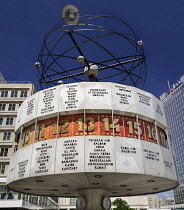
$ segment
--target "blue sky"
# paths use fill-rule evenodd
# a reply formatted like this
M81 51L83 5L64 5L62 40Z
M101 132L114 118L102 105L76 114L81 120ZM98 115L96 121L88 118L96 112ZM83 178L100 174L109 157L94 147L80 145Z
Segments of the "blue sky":
M183 63L184 37L184 23L183 25L184 15L183 11L184 5L184 0L179 0L175 1L171 0L143 0L139 1L135 0L116 0L112 1L96 0L73 0L69 1L65 0L39 0L35 1L31 0L1 0L0 15L0 44L1 48L0 55L0 70L7 81L30 81L35 84L39 91L37 79L37 70L34 66L45 34L58 22L61 20L61 11L64 6L68 4L74 4L79 10L98 10L111 13L125 20L136 32L143 42L147 60L147 66L148 72L147 81L143 89L148 91L158 97L168 88L167 83L168 79L171 84L176 82L184 73Z
M172 84L184 74L183 62L183 58L184 40L183 42L184 32L183 16L184 0L179 0L175 1L171 0L154 1L146 0L139 1L135 0L127 1L116 0L112 1L82 0L78 1L74 0L69 1L63 0L39 0L35 1L31 0L10 0L12 1L1 0L0 15L0 26L1 30L0 37L0 42L1 46L0 57L1 64L0 69L7 81L32 81L39 90L37 79L37 69L33 66L37 59L38 53L45 35L61 18L61 11L64 6L68 4L74 4L80 11L91 9L99 10L111 13L125 20L133 28L144 43L144 47L147 58L147 64L148 72L147 81L143 90L149 91L158 97L168 88L167 83L167 79Z

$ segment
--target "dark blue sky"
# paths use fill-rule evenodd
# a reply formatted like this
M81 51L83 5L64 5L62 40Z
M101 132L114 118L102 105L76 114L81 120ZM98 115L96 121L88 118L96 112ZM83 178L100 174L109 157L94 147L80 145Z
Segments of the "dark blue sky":
M148 75L144 90L149 91L158 97L168 88L167 83L169 79L171 84L175 82L184 74L183 61L184 39L184 15L183 11L184 5L184 0L179 0L175 1L171 0L124 0L126 1L119 0L107 1L99 0L74 0L69 1L65 0L39 0L35 1L31 0L1 0L0 13L0 70L7 81L30 81L35 84L39 91L37 79L37 70L34 66L45 34L61 19L61 11L64 6L68 4L74 4L79 10L99 10L111 13L125 20L136 32L143 42L147 60Z
M5 0L1 0L0 15L0 44L1 48L0 55L0 70L7 81L30 81L34 83L39 91L37 79L37 70L34 66L45 34L61 19L61 11L64 6L68 4L74 4L80 11L90 9L99 10L111 13L125 20L136 32L144 44L144 47L147 58L148 75L144 90L148 91L159 97L163 92L167 90L167 79L172 85L184 72L183 64L184 34L184 26L183 22L184 18L183 12L184 4L184 0L179 0L175 1L171 0L157 0L153 1L147 0L136 1L138 0L124 1L119 0L109 1L90 0L86 1L82 0L78 1L71 0L70 2L63 0L39 0L35 1L31 0L13 0L9 1Z

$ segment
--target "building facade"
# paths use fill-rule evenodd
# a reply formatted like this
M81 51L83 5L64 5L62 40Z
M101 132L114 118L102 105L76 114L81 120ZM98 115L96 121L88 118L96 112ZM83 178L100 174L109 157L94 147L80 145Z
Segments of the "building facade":
M153 194L149 195L135 196L126 197L122 197L122 200L125 200L132 209L137 210L143 210L152 209L150 208L158 209L163 206L167 206L172 204L171 201L171 200L165 198L161 198L157 196L159 195ZM76 205L75 207L76 202L76 198L59 198L59 200L58 204L61 210L72 210L76 209ZM112 199L111 197L111 202L112 202L119 197L113 197ZM113 206L112 207L113 209Z
M175 161L179 179L180 185L178 188L174 189L174 194L175 202L176 204L180 204L184 203L184 74L177 83L173 85L169 92L161 95L160 99L163 101L164 107L170 138L171 148L175 157Z
M122 199L126 201L131 208L135 210L145 210L149 209L148 199L147 195L143 196L136 196L126 197L122 197ZM58 204L60 208L60 209L65 210L75 210L76 208L76 198L59 198L59 200ZM111 202L112 202L119 197L113 197L112 199L111 197ZM113 206L112 207L113 209Z
M33 84L27 82L25 82L20 83L0 83L0 178L4 178L7 176L10 157L13 151L13 147L15 151L18 145L14 145L15 143L15 136L14 132L16 120L17 112L19 107L24 100L28 97L35 93L35 89Z
M147 195L149 208L161 208L159 207L164 206L171 205L171 204L170 200L165 199L167 198L161 198L157 196L159 195L153 194L149 195Z
M35 88L33 84L29 82L6 82L3 76L0 71L0 209L20 209L18 208L25 209L58 209L58 206L56 202L50 198L45 197L37 196L22 194L7 190L6 184L7 176L9 168L10 158L13 152L17 150L17 145L15 142L15 134L14 132L17 114L18 108L26 98L31 96L36 92Z

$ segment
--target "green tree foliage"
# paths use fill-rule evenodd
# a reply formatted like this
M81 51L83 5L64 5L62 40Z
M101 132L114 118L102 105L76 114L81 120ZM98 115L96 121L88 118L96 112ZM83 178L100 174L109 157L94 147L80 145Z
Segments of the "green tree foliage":
M118 198L112 202L112 206L113 205L117 208L113 208L113 210L134 210L131 208L130 207L127 202L121 199L122 198Z

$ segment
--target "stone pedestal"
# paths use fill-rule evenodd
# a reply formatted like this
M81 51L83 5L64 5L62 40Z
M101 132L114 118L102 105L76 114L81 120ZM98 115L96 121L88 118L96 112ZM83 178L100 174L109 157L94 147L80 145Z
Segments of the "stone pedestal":
M83 190L80 190L79 193L79 197L83 197L84 198L86 202L86 206L85 206L84 210L104 210L103 205L103 198L107 196L107 190L101 189L87 189Z

